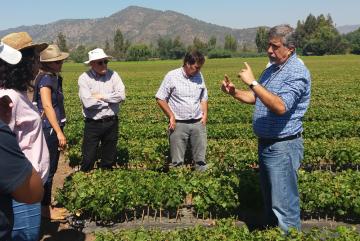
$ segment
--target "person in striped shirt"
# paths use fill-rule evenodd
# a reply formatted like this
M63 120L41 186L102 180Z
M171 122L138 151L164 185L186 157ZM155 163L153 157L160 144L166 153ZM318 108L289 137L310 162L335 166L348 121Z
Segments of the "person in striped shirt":
M189 142L191 147L195 170L204 172L207 168L205 157L206 153L207 139L206 125L208 109L208 95L207 90L203 76L200 71L205 61L204 55L197 51L187 52L184 58L182 67L173 70L167 73L158 90L155 97L158 104L169 119L169 131L170 153L171 159L170 168L180 166L184 164L184 160L186 148Z

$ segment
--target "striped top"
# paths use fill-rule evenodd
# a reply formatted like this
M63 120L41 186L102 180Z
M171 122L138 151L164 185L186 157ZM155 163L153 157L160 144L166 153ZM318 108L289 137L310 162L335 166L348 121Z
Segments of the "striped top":
M185 73L182 67L177 69L170 71L165 77L161 85L156 94L156 98L167 101L169 106L171 110L174 114L176 120L182 120L197 119L202 118L203 113L201 109L200 102L208 100L208 95L203 76L202 76L201 72L189 78Z

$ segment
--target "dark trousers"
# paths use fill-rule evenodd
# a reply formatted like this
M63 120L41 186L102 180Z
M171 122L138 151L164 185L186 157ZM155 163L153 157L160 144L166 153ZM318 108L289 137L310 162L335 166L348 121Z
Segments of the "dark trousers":
M84 136L83 140L82 151L83 157L81 166L81 170L86 172L92 170L97 159L97 150L99 146L100 156L101 161L98 167L107 169L113 167L116 156L117 149L116 149L118 137L118 119L116 118L103 121L89 120L90 119L85 120Z
M48 179L44 185L44 194L43 199L41 203L43 206L47 206L51 204L51 193L53 181L53 178L57 170L60 153L59 149L58 148L59 143L58 140L57 135L53 128L45 128L43 129L46 142L48 147L50 158L50 163Z

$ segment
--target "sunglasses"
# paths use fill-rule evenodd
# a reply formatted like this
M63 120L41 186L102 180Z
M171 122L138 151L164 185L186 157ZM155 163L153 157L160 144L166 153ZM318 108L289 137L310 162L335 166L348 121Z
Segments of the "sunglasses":
M63 60L57 60L59 61L54 61L54 63L58 64L58 65L63 63Z
M96 64L100 66L105 65L107 65L109 61L110 60L104 60L100 61L97 61Z

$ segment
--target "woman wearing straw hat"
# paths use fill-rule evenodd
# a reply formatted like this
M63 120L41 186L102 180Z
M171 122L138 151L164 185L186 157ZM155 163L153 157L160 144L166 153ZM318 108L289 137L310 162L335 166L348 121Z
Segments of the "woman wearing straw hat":
M19 33L12 33L5 36L1 41L6 44L20 51L22 55L21 61L15 65L7 65L4 71L4 77L0 81L0 96L8 95L13 103L12 113L10 121L8 125L15 134L21 150L41 177L43 185L47 179L49 167L49 154L42 128L41 119L36 107L32 104L27 95L27 90L31 89L31 82L35 77L39 69L39 53L46 48L49 44L34 44L29 34L24 31ZM33 204L28 204L17 202L13 199L14 221L14 225L12 233L12 240L32 240L37 241L39 238L41 218L40 211L41 213L40 202Z
M45 190L42 202L42 216L54 220L60 220L65 218L66 210L62 208L56 208L51 206L51 194L53 179L58 166L60 151L66 147L66 138L63 132L63 129L65 125L64 97L62 89L62 78L59 73L61 72L63 62L70 54L61 51L57 45L50 45L40 53L40 70L35 81L35 89L33 98L33 102L37 105L39 111L42 117L42 121L43 129L50 156L50 166L49 175L44 187Z

